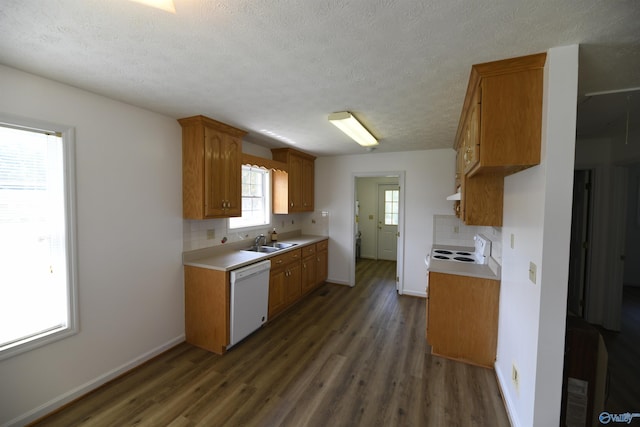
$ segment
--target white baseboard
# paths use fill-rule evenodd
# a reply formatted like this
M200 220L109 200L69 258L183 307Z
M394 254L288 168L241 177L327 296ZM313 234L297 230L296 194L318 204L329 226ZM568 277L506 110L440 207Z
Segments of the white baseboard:
M7 423L3 427L23 426L45 416L50 413L72 401L90 392L121 375L158 355L184 341L186 336L183 334L151 350L116 368L51 400L37 407L30 411L15 418Z
M500 393L505 404L506 410L510 423L512 427L520 427L520 424L514 412L514 404L509 395L504 392L507 390L508 384L505 380L500 371L497 367L497 362L494 362L494 371L496 375L498 382Z
M401 294L401 295L405 295L423 298L426 299L426 292L422 292L418 291L404 289Z
M348 281L339 280L335 279L327 278L326 283L342 285L347 286L351 286L348 282Z

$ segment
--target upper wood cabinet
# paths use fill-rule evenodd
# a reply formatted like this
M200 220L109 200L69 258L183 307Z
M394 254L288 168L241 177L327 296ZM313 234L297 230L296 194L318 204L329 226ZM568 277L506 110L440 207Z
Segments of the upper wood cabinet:
M543 69L546 58L546 53L538 54L481 64L476 64L472 68L464 104L456 136L455 148L462 151L464 162L464 172L470 176L481 173L499 173L505 175L511 174L540 163L543 84Z
M306 212L314 210L314 163L315 157L305 153L289 148L271 149L273 159L287 164L288 174L274 174L273 179L273 213L278 214L285 214L297 212Z
M546 58L545 53L475 65L473 65L454 145L457 152L455 186L460 189L461 200L453 206L456 213L467 225L502 226L504 176L517 172L540 163L543 83L543 69Z
M183 217L189 219L199 219L241 216L241 178L242 138L247 132L200 115L178 120L182 127L183 135L182 139L183 173Z

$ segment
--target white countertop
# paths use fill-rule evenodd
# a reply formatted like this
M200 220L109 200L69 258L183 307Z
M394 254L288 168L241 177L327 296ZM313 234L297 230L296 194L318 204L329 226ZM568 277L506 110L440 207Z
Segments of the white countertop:
M329 238L326 236L300 235L295 237L280 239L279 242L284 243L295 243L295 246L270 253L266 253L247 251L241 250L252 245L252 241L238 242L224 246L219 246L191 251L183 253L183 265L186 265L210 269L222 271L229 271L279 255L299 248L303 246L319 242Z
M432 256L429 262L428 271L449 274L473 277L496 280L501 280L501 276L500 272L501 268L490 256L487 264L477 264L434 259ZM440 245L434 245L434 249L444 249L456 251L463 251L474 252L474 247L463 247Z

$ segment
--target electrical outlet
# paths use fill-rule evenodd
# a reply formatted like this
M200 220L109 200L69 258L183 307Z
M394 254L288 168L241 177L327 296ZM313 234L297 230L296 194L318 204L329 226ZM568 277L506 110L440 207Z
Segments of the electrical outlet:
M512 382L517 393L519 394L519 375L517 367L514 361L512 364Z
M211 240L215 238L215 229L207 229L207 240Z
M537 274L537 265L532 262L530 262L529 271L529 279L532 283L536 284Z
M454 226L453 230L455 234L459 233L459 226Z

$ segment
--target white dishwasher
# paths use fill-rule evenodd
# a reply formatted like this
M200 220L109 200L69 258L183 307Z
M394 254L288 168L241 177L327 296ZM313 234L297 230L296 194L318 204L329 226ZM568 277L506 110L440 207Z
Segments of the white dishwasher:
M227 348L231 347L259 328L267 321L268 309L269 279L270 261L266 260L230 272L230 284L231 288L230 299L230 343Z

